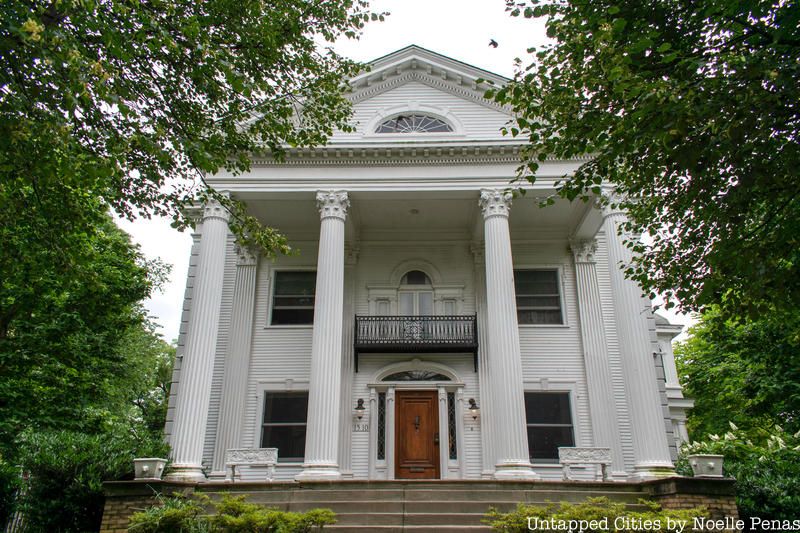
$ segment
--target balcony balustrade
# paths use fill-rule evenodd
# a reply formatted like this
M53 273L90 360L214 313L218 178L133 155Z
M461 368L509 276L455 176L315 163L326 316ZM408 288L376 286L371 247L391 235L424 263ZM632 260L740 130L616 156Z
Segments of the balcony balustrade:
M477 372L477 351L478 347L476 315L462 315L458 316L355 316L354 352L355 356L355 371L358 372L358 359L360 353L473 353L474 365Z

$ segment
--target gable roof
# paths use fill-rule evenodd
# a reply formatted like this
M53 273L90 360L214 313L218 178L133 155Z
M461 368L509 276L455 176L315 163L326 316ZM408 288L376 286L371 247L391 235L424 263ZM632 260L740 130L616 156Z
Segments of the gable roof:
M505 77L415 45L411 45L378 58L368 63L369 68L350 79L351 91L349 98L354 104L411 81L418 81L423 83L496 109L501 109L498 105L484 98L483 93L492 85L503 85L511 80Z

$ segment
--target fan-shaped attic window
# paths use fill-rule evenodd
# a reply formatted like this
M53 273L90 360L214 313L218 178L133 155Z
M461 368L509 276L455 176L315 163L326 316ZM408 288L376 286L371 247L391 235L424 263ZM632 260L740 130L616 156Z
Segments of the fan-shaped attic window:
M398 115L380 124L376 130L376 133L441 133L452 132L453 128L448 124L442 120L428 115L416 114L407 114L403 115Z

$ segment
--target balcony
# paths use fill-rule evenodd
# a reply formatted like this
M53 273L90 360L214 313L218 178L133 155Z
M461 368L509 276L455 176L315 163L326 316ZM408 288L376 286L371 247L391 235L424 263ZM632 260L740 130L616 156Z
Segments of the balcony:
M474 358L474 367L477 372L477 351L478 347L476 314L464 316L355 316L355 337L354 341L355 371L358 372L358 359L360 353L472 353Z

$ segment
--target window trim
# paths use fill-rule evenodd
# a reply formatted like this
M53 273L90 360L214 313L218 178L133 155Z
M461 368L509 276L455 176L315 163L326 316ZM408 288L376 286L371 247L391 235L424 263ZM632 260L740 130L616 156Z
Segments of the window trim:
M264 416L265 398L265 393L298 392L302 392L309 393L309 382L304 380L287 380L285 381L260 382L256 390L257 404L257 415L254 420L252 443L253 448L260 448ZM292 467L296 467L301 466L304 462L304 458L299 461L281 461L280 452L279 450L277 468Z
M573 446L580 446L579 442L579 433L577 425L576 409L575 402L576 395L573 386L569 388L545 389L530 389L526 388L523 395L532 394L566 394L569 404L569 409L571 424L528 424L526 411L526 422L525 427L527 436L527 428L532 426L539 427L572 427ZM531 463L535 466L551 466L560 467L558 458L553 461L545 462L543 458L536 458L530 457ZM530 448L530 440L528 444ZM529 456L531 455L529 449Z
M546 378L540 380L531 382L525 382L523 393L552 392L568 393L570 398L570 407L573 424L573 435L575 446L590 446L590 441L585 439L585 433L583 429L584 420L579 418L578 407L577 402L583 398L580 392L578 382L571 380L554 380ZM552 468L560 470L561 465L557 462L555 463L531 463L534 467L542 469ZM572 469L579 470L589 468L583 465L575 465ZM527 432L527 417L526 419L526 434Z
M565 272L563 264L516 264L512 267L514 272L524 270L552 270L556 271L562 322L559 324L538 324L518 323L518 327L523 328L569 328L570 326L568 318L568 314L566 309L565 290ZM516 300L517 294L515 285L515 309L516 307Z
M311 323L307 324L272 324L272 318L276 288L277 272L313 272L316 274L317 270L316 267L301 266L289 267L281 266L270 270L269 275L269 285L267 318L265 328L270 329L274 328L279 329L313 329L313 317Z

